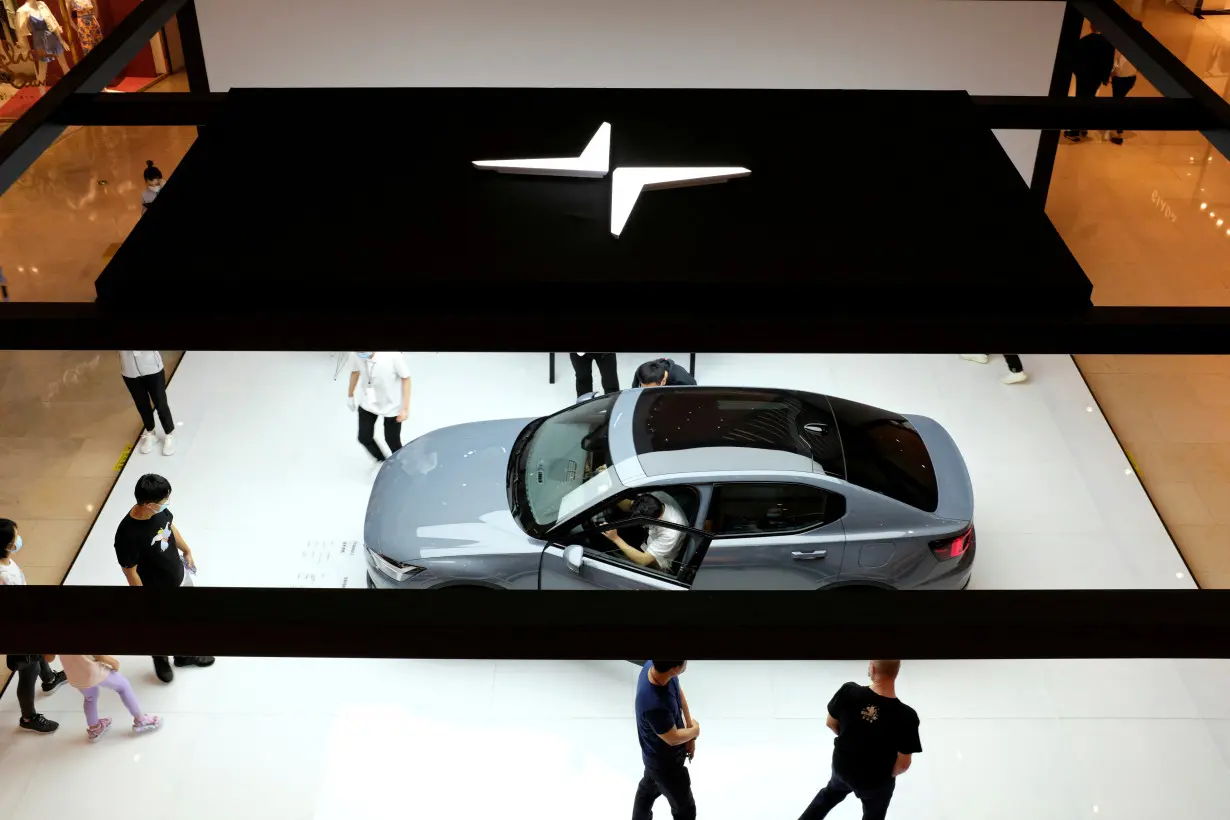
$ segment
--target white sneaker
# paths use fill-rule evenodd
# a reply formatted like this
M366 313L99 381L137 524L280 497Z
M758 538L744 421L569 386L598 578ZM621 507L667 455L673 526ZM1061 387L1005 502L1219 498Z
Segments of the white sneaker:
M961 358L965 360L981 364L987 364L989 360L989 354L960 354Z
M162 453L165 456L170 456L174 454L175 450L174 434L166 434L163 440Z
M1018 384L1028 381L1028 374L1023 371L1018 372L1010 372L1001 378L1001 382L1006 385Z
M156 438L154 431L144 431L139 439L138 449L141 454L149 454L153 449Z

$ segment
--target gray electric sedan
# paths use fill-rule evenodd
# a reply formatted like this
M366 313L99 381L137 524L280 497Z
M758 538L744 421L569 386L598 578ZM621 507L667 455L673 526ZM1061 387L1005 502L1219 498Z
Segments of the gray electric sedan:
M409 443L379 470L364 523L369 587L388 589L480 588L505 589L809 590L841 587L962 589L969 581L975 551L972 480L950 434L930 418L894 413L839 398L805 392L754 388L665 387L628 390L585 401L547 417L469 423L436 430ZM644 565L631 559L606 534L611 531L630 547L649 536L673 544L669 557ZM631 516L629 502L649 492L674 510L669 519Z

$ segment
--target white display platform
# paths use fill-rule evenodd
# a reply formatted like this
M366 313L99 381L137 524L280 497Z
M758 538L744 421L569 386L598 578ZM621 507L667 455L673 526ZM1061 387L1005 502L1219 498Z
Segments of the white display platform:
M158 734L130 738L118 699L104 691L102 712L119 726L95 746L85 742L79 694L67 688L42 701L41 709L64 726L50 739L19 733L13 689L0 700L0 803L11 820L87 814L95 820L417 817L627 818L640 769L631 705L636 669L623 661L591 662L221 659L214 668L181 670L172 686L157 683L148 658L120 658L145 708L167 721ZM1230 661L1026 661L906 662L898 693L921 713L924 751L899 784L890 816L925 820L1091 818L1223 820L1230 797ZM953 356L754 356L705 353L703 382L813 389L941 420L967 457L978 497L979 552L975 588L1191 587L1182 564L1069 358L1025 356L1032 384L1001 386L1002 362L980 367ZM363 578L358 546L372 473L330 353L191 353L186 355L168 393L183 424L176 456L133 456L69 577L69 584L122 584L110 541L140 473L157 470L173 481L176 521L198 556L201 586L359 586ZM842 681L863 679L865 663L829 662L737 664L697 661L682 680L703 731L692 773L700 812L708 820L797 817L826 778L831 738L822 721L827 700ZM408 354L414 380L406 439L451 422L550 413L573 402L571 378L545 385L541 354ZM647 358L660 353L620 354L621 379ZM852 799L830 817L851 820L860 814Z

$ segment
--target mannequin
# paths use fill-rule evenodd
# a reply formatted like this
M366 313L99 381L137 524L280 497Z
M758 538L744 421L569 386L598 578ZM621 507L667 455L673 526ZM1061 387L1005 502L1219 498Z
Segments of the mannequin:
M96 6L94 0L68 0L68 7L82 50L82 55L87 54L103 39L103 32L96 11Z
M62 38L63 31L60 24L46 3L41 0L26 0L17 10L17 32L19 41L23 50L32 50L37 66L37 79L41 92L45 94L47 65L53 59L58 62L63 73L67 74L69 68L65 54L65 48Z

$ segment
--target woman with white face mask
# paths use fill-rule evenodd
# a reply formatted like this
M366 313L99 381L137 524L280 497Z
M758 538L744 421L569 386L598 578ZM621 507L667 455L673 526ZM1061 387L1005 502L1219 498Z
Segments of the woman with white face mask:
M38 713L35 707L35 680L41 677L43 693L50 694L68 681L64 672L55 672L41 655L11 655L6 655L6 666L18 675L17 694L21 712L18 728L41 734L50 734L58 729L59 724ZM25 575L12 557L23 548L22 539L15 523L8 519L0 519L0 585L26 585Z
M152 160L147 160L143 176L147 187L142 193L142 213L144 214L155 200L163 187L163 174L155 165Z

